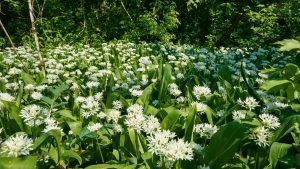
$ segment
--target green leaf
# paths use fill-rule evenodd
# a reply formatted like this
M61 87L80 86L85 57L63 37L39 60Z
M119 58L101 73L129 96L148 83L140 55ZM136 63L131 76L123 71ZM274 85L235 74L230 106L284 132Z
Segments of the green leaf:
M64 150L62 154L62 158L64 159L73 158L77 160L80 165L82 164L82 159L79 154L71 150Z
M75 135L79 134L82 129L82 122L80 121L66 121L74 135Z
M277 44L282 45L279 49L278 51L289 51L295 49L300 49L300 42L296 40L292 39L284 39L286 40L279 41L274 44Z
M35 85L36 83L34 79L30 74L23 72L21 72L21 76L22 80L26 83L24 84L31 84Z
M207 148L206 153L205 151L204 159L206 164L209 164L210 168L221 168L222 166L230 161L236 152L241 142L248 136L247 132L253 125L245 123L242 123L235 121L227 124L218 130L218 132L213 136L211 141Z
M142 95L138 98L136 102L142 105L144 105L145 109L147 108L151 97L154 85L153 83L151 84L144 89Z
M20 111L19 107L17 107L14 103L3 101L2 102L5 108L9 111L9 115L10 119L14 119L18 125L22 132L23 130L24 132L24 125L23 121L20 116Z
M152 153L148 152L146 152L141 155L141 156L145 163L146 163L148 169L149 168L154 168L154 166L152 160L151 160L153 157Z
M290 144L274 142L271 146L270 149L269 157L270 167L272 168L276 168L276 166L280 158L281 158L288 154L288 152L292 147L292 145Z
M288 86L287 85L291 83L289 80L269 80L265 81L262 85L261 88L268 91L272 91L276 92L282 89L284 89Z
M265 104L264 103L260 96L259 95L256 91L251 83L247 80L245 70L243 66L243 63L241 63L241 73L244 81L247 87L248 93L252 96L257 100L258 100L261 105Z
M28 156L23 158L11 157L1 157L0 160L0 168L3 169L33 169L37 168L37 164L36 166L37 160L37 156Z
M227 81L227 82L232 83L232 77L229 69L227 65L219 65L218 68L218 74L221 79Z
M161 128L163 129L167 129L172 131L177 121L180 117L181 115L181 111L173 107L170 107L163 109L164 110L168 113L166 117L165 117L161 123Z
M130 165L124 164L98 164L96 165L92 165L85 168L86 169L135 169L136 165L134 164Z
M288 79L296 75L296 74L299 70L298 66L294 64L290 63L286 64L286 65L283 71L283 75L286 76L284 77Z
M54 113L57 114L58 114L68 119L74 120L74 122L77 118L73 116L72 111L65 109L61 110L58 111Z
M280 127L275 131L273 136L272 139L273 142L277 142L282 138L294 130L294 125L295 123L299 123L300 119L300 115L294 115L290 116L286 118L285 119L282 123Z
M22 83L20 87L18 92L18 96L16 102L16 106L19 107L20 107L23 95L24 84Z
M62 92L63 92L68 89L70 88L68 86L64 84L59 84L61 85L54 86L47 89L55 96L60 96Z
M215 113L213 109L211 109L208 105L205 111L205 113L207 117L207 119L210 124L214 124L213 120L213 116Z
M167 63L164 65L162 79L160 81L160 88L158 98L160 104L161 104L165 97L169 83L171 82L172 72L172 66L169 64Z
M184 137L185 141L189 141L190 142L193 138L193 132L195 120L195 108L193 107L189 107L187 111L188 111L188 115L185 121L185 133Z
M33 151L35 151L40 147L46 142L50 139L51 139L52 137L55 142L57 147L57 151L54 152L57 152L57 162L59 162L61 158L61 146L60 142L62 137L62 135L61 131L57 129L53 129L42 135L35 141L32 148L33 148Z

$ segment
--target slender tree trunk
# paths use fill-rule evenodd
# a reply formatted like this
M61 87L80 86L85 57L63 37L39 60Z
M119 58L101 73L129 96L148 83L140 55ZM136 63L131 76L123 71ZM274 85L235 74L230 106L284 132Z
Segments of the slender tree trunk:
M35 20L33 10L33 0L28 0L29 12L31 22L32 32L34 36L35 43L38 56L40 63L40 64L44 78L46 78L46 69L44 60L41 53L40 48L38 34L36 30L35 24Z
M11 44L12 47L15 53L18 54L15 46L10 37L3 24L1 20L0 21L0 25L8 39Z

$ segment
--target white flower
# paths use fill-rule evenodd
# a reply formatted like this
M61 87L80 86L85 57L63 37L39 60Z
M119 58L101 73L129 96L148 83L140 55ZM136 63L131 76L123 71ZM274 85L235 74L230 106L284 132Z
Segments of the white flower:
M254 108L259 106L258 102L252 97L248 97L243 101L240 99L239 98L237 102L239 102L237 103L244 107L250 110L250 111L254 109Z
M196 107L196 111L201 113L201 114L205 113L207 106L206 104L198 102L192 102L191 105Z
M23 108L20 113L20 117L23 119L26 124L30 126L34 126L34 125L38 126L42 124L44 119L48 116L49 116L49 111L46 109L41 108L39 105L38 105L32 104L34 105L30 105Z
M98 92L98 93L95 94L97 95L94 95L95 100L100 101L103 99L103 93L102 92Z
M178 87L177 84L173 83L172 82L169 86L169 90L170 94L176 97L180 95L181 93L181 92Z
M143 131L147 133L148 134L150 134L158 130L159 130L160 126L159 120L155 117L152 114L151 116L147 116L142 125Z
M101 111L102 112L100 112L96 115L98 118L103 119L107 116L106 113L105 113Z
M278 102L276 102L274 103L276 107L281 108L285 108L289 106L289 105L284 103Z
M0 91L0 100L6 101L8 102L12 102L16 99L8 93L1 93Z
M128 90L130 91L132 96L138 97L142 95L143 91L143 90L132 89Z
M103 125L99 123L95 123L95 124L88 125L87 128L88 129L92 132L98 131Z
M33 90L34 89L34 85L30 84L28 84L23 88L26 90Z
M167 159L168 160L172 161L181 160L187 160L191 161L193 158L193 153L192 144L186 142L185 143L183 139L178 139L177 141L175 140L171 140L167 145L167 151L165 155Z
M138 104L134 104L129 107L127 109L128 114L133 113L134 114L143 113L143 106L142 106Z
M277 117L270 114L262 113L264 114L260 114L259 117L262 121L264 125L266 128L275 129L279 127L280 125L279 121L278 123L279 119Z
M200 137L204 137L209 139L216 133L218 129L217 126L212 125L207 123L201 123L203 124L199 124L195 125L195 132L200 134Z
M124 124L125 124L129 127L134 129L139 132L142 130L142 126L144 122L146 119L143 113L143 107L137 104L134 104L127 108L128 115L126 115L126 118Z
M117 109L118 110L122 108L123 106L121 101L117 100L115 101L113 101L112 106L113 104L113 109Z
M50 117L49 117L45 119L44 122L46 125L45 129L42 131L45 133L51 130L55 130L54 129L62 131L60 132L63 133L63 132L62 128L59 127L56 120Z
M181 96L179 97L175 100L179 103L183 103L185 101L185 97Z
M211 91L208 87L196 85L197 86L194 86L193 90L193 94L195 95L198 100L199 100L201 96L206 96L210 94L211 92Z
M32 98L36 100L40 100L43 96L40 92L33 92L31 95Z
M28 138L26 133L18 133L14 136L9 137L6 141L2 143L1 147L2 151L2 153L7 153L7 156L12 157L17 157L23 155L29 155L29 153L32 149L33 143L32 139Z
M108 120L111 120L115 123L117 123L119 118L121 114L121 112L120 111L115 109L111 109L108 114Z
M267 128L263 127L259 127L255 128L252 132L250 136L250 139L254 139L255 143L260 146L263 147L267 146L268 144L269 146L269 138L271 137L271 133L270 132Z
M232 113L234 121L235 120L239 120L247 118L246 117L246 112L245 111L241 111L237 110L239 111L233 111Z
M172 132L168 130L164 130L162 131L158 130L158 131L153 133L148 136L147 135L148 145L148 149L152 154L161 155L165 154L165 153L167 150L167 145L171 139L172 139L176 136L175 133Z
M115 132L120 133L124 130L123 129L122 126L118 124L114 124L113 128L114 126L113 130L114 129Z

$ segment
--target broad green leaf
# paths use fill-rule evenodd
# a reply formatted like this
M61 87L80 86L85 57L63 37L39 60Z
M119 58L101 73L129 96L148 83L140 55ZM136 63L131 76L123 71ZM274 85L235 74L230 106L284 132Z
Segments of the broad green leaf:
M35 151L40 147L46 142L50 139L53 138L53 141L55 141L57 148L56 146L57 150L57 157L58 155L57 161L60 161L61 154L60 153L61 149L61 145L60 143L62 136L62 134L60 130L54 129L53 129L42 135L35 141L32 148L33 148L33 151Z
M262 147L258 147L256 150L256 154L255 159L254 169L259 169L264 168L267 164L267 154L268 156L266 149Z
M99 136L94 132L90 131L87 127L85 127L80 131L79 135L80 139L83 139L84 137L93 138L91 139L95 139Z
M156 115L159 111L160 110L154 107L155 106L148 105L148 106L145 110L145 114L148 115Z
M68 119L70 119L75 121L77 119L74 115L73 117L72 111L65 109L61 110L58 111L54 113L57 114L58 114Z
M143 91L142 95L138 98L136 102L142 105L144 105L145 108L147 108L150 100L153 89L154 84L150 84L150 85L146 87Z
M254 88L252 84L247 80L245 70L243 66L243 63L241 63L241 71L242 77L247 87L248 93L252 96L257 100L258 100L260 104L264 104L263 100L261 98Z
M134 129L128 129L128 134L133 148L136 156L138 156L139 152L138 153L139 149L138 147L137 140L139 138L136 137L137 135Z
M170 64L167 63L164 65L162 79L160 81L160 86L158 98L160 104L161 104L165 97L169 83L171 82L172 72L172 68Z
M175 125L177 121L180 117L181 115L181 111L173 107L170 107L163 109L168 113L166 117L162 120L161 124L161 128L164 129L173 130L173 128Z
M292 147L292 145L290 144L274 142L271 146L270 149L269 157L270 167L272 168L276 168L276 166L278 162L278 160L288 154L288 152Z
M3 169L33 169L37 168L37 164L36 166L37 160L37 156L29 156L25 157L22 158L20 157L1 157L0 160L0 168Z
M208 121L210 124L214 124L213 119L213 115L215 114L214 110L212 110L208 105L205 111L206 116Z
M152 153L148 152L146 152L141 155L141 156L145 163L146 163L148 169L149 168L154 168L154 166L152 160L153 156Z
M204 155L204 160L206 164L209 164L210 168L220 168L231 160L236 152L241 142L248 136L247 132L253 125L245 123L241 123L236 121L233 121L220 128L214 136L213 136L211 141L207 148L207 149Z
M266 81L262 84L261 88L268 91L276 91L274 92L281 90L279 89L284 89L288 86L287 85L291 83L289 80L268 80Z
M35 85L36 83L34 79L30 74L23 72L21 72L21 76L22 80L26 83L24 84L31 84Z
M278 44L281 45L281 46L278 51L289 51L295 49L300 49L300 42L296 40L292 39L284 39L286 40L279 41L274 44Z
M24 84L22 83L20 86L18 93L18 96L16 102L16 106L19 107L20 107L23 95Z
M14 119L18 125L22 132L23 130L24 132L24 125L23 121L20 116L20 108L15 105L15 104L10 102L2 101L3 104L6 109L8 110L10 119Z
M79 134L82 129L82 122L80 121L66 121L74 135L75 135Z
M82 164L82 159L79 154L71 150L63 150L62 157L64 159L73 158L77 160L80 165Z
M96 165L92 165L85 168L86 169L135 169L136 165L134 164L130 165L124 164L98 164Z
M61 85L54 86L47 89L55 96L60 96L62 92L63 92L68 89L70 88L68 86L64 84L59 84Z
M189 141L190 142L193 138L193 132L195 120L195 108L193 107L191 107L187 109L188 113L188 115L185 121L185 132L184 137L185 141Z
M296 91L294 86L292 82L291 84L288 85L286 89L287 98L289 101L293 101L293 100L298 98L299 96L299 95L298 91Z
M227 81L227 82L232 83L232 76L229 69L227 65L222 65L218 66L218 74L221 79Z
M284 120L281 124L279 128L275 131L273 136L272 139L273 142L277 142L282 138L288 134L292 131L294 130L294 124L298 122L299 124L300 120L300 115L294 115L290 116L284 119Z
M285 77L286 78L288 79L294 76L295 76L295 75L299 70L298 66L294 64L290 63L286 64L284 69L283 74Z

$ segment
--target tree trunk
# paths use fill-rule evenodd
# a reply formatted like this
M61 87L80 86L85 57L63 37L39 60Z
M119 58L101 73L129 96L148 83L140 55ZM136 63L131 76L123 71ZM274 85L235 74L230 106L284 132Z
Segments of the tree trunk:
M36 47L36 49L40 63L40 64L42 71L43 77L46 78L46 69L44 60L41 53L40 48L38 34L35 27L35 21L33 9L33 0L28 0L29 12L31 22L32 32L33 33Z

